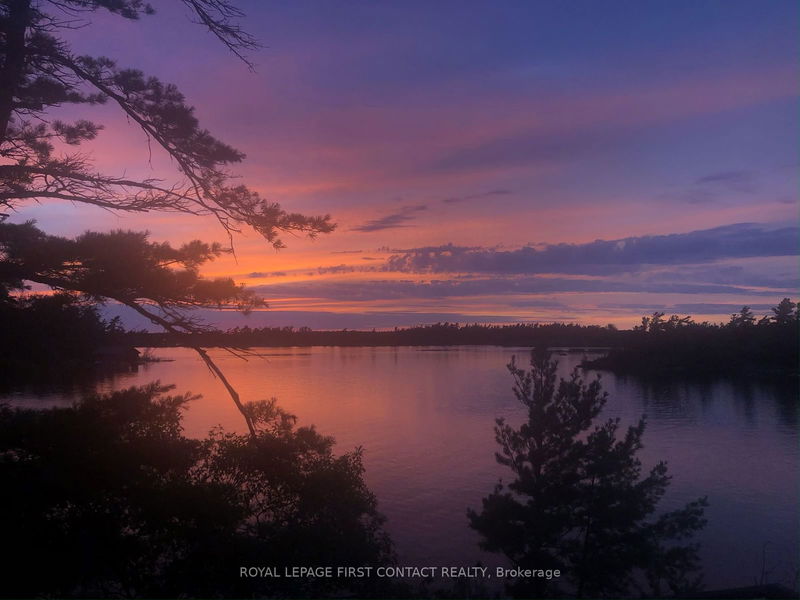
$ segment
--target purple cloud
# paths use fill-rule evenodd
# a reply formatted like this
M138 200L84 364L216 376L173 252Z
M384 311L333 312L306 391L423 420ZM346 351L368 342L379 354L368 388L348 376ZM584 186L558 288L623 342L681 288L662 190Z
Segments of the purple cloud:
M599 240L583 244L563 244L547 245L540 249L525 247L515 250L469 248L449 245L413 249L388 257L384 270L414 273L456 273L460 272L510 274L559 273L570 274L603 275L639 271L645 265L670 265L704 263L723 259L798 255L799 228L795 226L775 229L761 224L742 223L679 234L631 237L618 240Z
M352 231L363 232L372 232L396 228L409 227L408 222L413 221L416 217L414 213L426 210L427 205L417 205L413 206L406 206L400 211L377 219L371 220L359 226L352 228Z

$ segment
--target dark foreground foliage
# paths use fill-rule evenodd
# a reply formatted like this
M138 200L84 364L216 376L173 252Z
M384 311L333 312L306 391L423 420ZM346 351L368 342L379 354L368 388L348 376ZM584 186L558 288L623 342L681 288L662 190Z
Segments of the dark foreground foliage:
M644 475L637 453L643 446L644 420L621 433L618 419L594 425L607 400L598 379L586 385L575 370L569 379L556 382L557 361L551 361L546 350L532 353L530 372L517 367L514 361L508 366L515 380L514 393L527 410L527 418L518 429L498 418L495 434L500 450L496 460L513 471L515 479L507 485L500 484L484 499L481 511L468 511L471 526L481 534L483 549L504 554L514 566L524 569L560 569L561 579L532 578L512 580L506 589L517 598L577 597L670 596L696 589L700 582L697 545L689 542L692 535L704 526L704 497L674 511L655 516L657 506L669 485L666 463L660 462Z
M294 418L277 408L273 400L247 406L258 427L257 439L216 430L202 441L183 437L180 414L192 397L166 395L169 388L155 384L90 398L70 408L40 411L0 408L0 478L5 492L0 496L0 522L6 554L1 592L4 597L318 597L336 595L381 596L380 581L337 579L240 578L241 566L310 566L319 565L366 566L392 563L393 555L374 497L364 484L360 452L356 451L336 457L332 452L333 440L307 427L295 428Z
M43 382L89 375L105 368L131 362L130 356L120 351L136 352L121 339L123 331L117 319L109 321L103 320L95 304L82 302L73 295L59 293L50 295L0 296L0 383L31 382Z

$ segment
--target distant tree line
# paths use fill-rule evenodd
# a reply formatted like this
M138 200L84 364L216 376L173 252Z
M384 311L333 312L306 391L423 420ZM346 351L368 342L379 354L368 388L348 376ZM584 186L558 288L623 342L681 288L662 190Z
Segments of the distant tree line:
M260 328L238 327L222 331L205 332L191 337L206 346L227 346L250 347L267 346L415 346L428 345L447 346L451 345L548 346L605 347L618 343L619 331L612 327L589 326L559 323L547 324L532 323L499 325L443 323L379 331L350 330L346 329L335 331L316 330L306 327L266 327ZM126 339L138 346L184 346L184 337L167 334L138 331L127 334Z
M697 375L724 373L745 375L761 373L788 373L797 374L800 363L800 307L789 298L785 298L767 314L758 319L749 306L745 306L724 324L697 323L690 317L671 316L667 318L663 312L656 312L646 318L626 336L625 343L611 350L606 356L583 363L586 367L609 370L620 373L668 376L680 373Z
M0 380L87 374L113 365L106 348L199 346L204 347L371 346L429 346L486 345L519 347L604 348L611 349L606 356L584 363L588 367L624 373L671 374L678 372L796 372L800 357L798 305L786 297L765 315L757 317L748 306L733 314L727 323L696 322L691 316L667 315L660 311L642 318L641 324L629 330L620 330L613 326L525 323L499 325L444 323L380 331L339 330L322 331L304 327L236 327L226 331L210 330L188 334L124 331L118 319L105 322L96 306L74 294L0 296L0 318L3 334L0 338Z
M238 327L224 331L207 331L190 336L193 343L208 347L353 346L427 346L485 345L535 347L557 347L579 350L586 348L610 348L608 356L584 363L588 367L618 372L670 374L676 372L695 373L797 371L800 356L798 304L785 297L765 315L757 317L748 305L733 314L727 323L696 322L691 316L670 315L660 312L642 318L641 324L629 330L621 330L612 325L602 326L555 323L549 324L532 323L500 325L445 323L382 331L343 330L337 331L316 331L306 327ZM138 331L126 333L125 338L130 344L149 347L184 346L188 336Z

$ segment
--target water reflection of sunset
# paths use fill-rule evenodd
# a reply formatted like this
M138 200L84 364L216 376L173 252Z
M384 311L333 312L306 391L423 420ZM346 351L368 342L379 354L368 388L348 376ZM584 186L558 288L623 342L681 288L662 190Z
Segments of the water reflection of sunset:
M528 349L485 347L436 348L386 347L364 348L258 348L261 358L237 359L218 349L211 353L246 399L277 398L282 408L298 416L298 426L315 425L323 434L335 436L337 452L363 446L368 485L380 498L380 508L389 518L389 528L407 564L427 564L443 558L467 565L479 560L492 565L498 557L478 551L475 534L465 526L465 509L475 505L505 472L495 463L494 419L502 416L515 423L524 418L523 410L510 391L510 378L504 366L514 354L524 364ZM790 562L797 554L797 531L785 525L796 521L797 488L786 474L797 471L796 405L791 386L735 385L728 382L690 384L682 380L651 385L605 373L603 383L611 398L602 416L632 423L644 413L648 416L647 443L640 456L647 467L667 457L674 482L665 501L665 508L676 507L700 494L708 494L712 502L709 512L710 522L701 539L707 584L718 588L741 583L741 575L757 568L761 541L770 539L776 554ZM158 379L178 382L178 390L204 394L185 412L184 425L189 435L201 437L218 424L230 431L245 432L243 420L220 384L190 349L162 348L155 353L171 362L149 363L137 373L106 382L105 389L117 389ZM583 355L560 356L559 374L566 375Z

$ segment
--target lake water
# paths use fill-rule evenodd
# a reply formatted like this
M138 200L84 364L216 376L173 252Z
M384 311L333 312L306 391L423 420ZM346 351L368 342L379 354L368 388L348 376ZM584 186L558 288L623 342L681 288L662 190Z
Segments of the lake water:
M246 401L276 397L282 407L298 416L300 424L315 424L320 432L336 437L339 452L363 446L367 483L378 498L402 565L473 565L478 559L491 564L499 560L479 552L477 535L467 526L466 509L480 507L480 501L500 478L509 479L510 472L495 462L494 418L501 417L518 424L526 414L511 392L512 381L505 366L514 354L525 363L529 350L493 347L378 347L346 348L314 347L259 350L264 356L243 361L217 349L210 352ZM623 424L632 424L643 414L649 419L640 456L646 468L667 459L673 480L660 508L669 510L704 495L709 498L708 524L700 536L706 588L752 585L765 570L768 582L794 586L800 564L799 474L797 385L716 381L701 384L677 381L649 385L605 373L602 382L610 397L602 418L620 417ZM119 375L98 385L103 392L158 380L176 384L178 390L204 394L187 410L184 423L188 435L202 436L215 425L242 432L245 425L223 388L191 350L180 348L155 349L155 356L170 361L146 364L135 373ZM73 402L75 392L25 390L0 398L18 405L45 407ZM566 375L583 357L573 354L559 357L561 375Z

